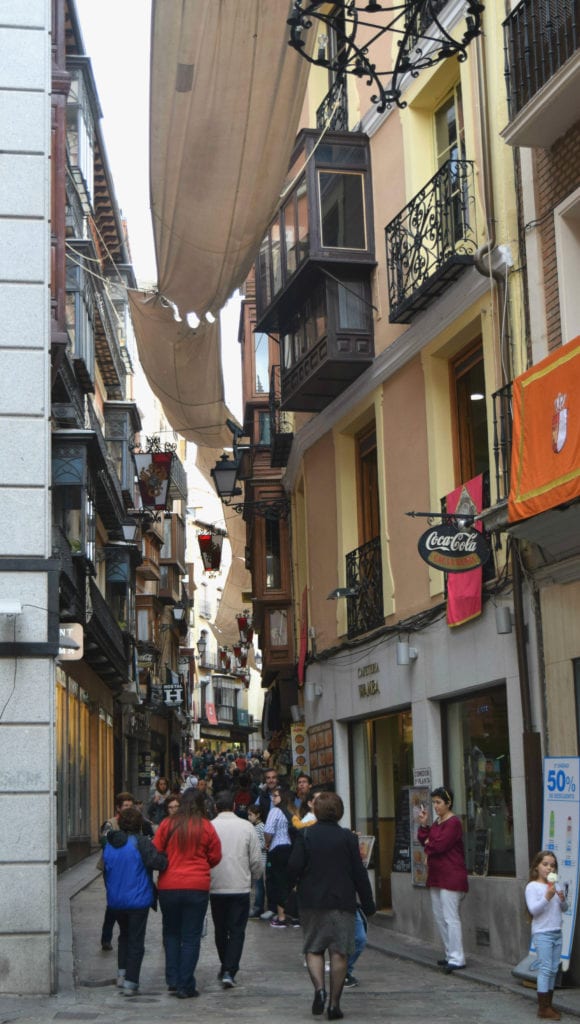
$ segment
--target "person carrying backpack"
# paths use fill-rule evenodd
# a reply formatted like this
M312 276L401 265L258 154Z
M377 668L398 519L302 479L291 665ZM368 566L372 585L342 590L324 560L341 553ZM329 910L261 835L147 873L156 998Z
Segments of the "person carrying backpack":
M145 935L149 910L152 906L156 909L156 895L152 877L152 870L164 871L167 866L167 855L153 846L149 838L141 834L144 818L135 807L129 807L121 812L118 818L118 829L108 832L103 854L103 867L107 896L107 905L115 914L120 930L118 949L118 972L117 983L125 996L135 996L138 992L140 971L145 949Z

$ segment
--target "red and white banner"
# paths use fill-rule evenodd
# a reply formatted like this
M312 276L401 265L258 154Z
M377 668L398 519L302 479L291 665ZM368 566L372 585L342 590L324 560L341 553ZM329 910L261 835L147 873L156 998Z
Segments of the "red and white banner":
M478 567L467 572L450 574L447 577L447 623L451 628L467 622L481 614L482 610L482 568ZM474 515L482 511L483 491L483 478L481 474L460 486L446 496L446 508L448 513L462 512L468 515ZM476 522L473 528L482 532L482 522Z

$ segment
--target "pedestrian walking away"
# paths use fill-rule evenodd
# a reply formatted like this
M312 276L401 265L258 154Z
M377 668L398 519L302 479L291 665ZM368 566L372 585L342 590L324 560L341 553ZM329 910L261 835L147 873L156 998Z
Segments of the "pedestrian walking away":
M198 996L195 975L204 920L208 906L211 868L218 864L222 854L220 840L210 821L202 815L198 805L200 801L193 789L187 789L182 796L180 807L174 815L162 821L153 840L155 847L166 852L168 857L168 868L158 876L159 901L163 917L163 938L166 968L165 972L168 991L181 999Z
M536 854L530 867L529 880L525 890L526 903L531 919L532 942L537 953L539 962L537 980L538 1018L560 1021L561 1015L552 1005L556 977L559 968L562 949L562 914L568 907L564 890L558 884L558 866L556 856L550 851L543 850Z
M355 922L358 896L365 915L374 914L376 909L367 872L363 865L356 835L338 824L344 813L343 801L336 793L317 793L314 803L315 824L298 832L288 864L289 884L298 884L298 900L304 937L303 951L314 990L312 1014L319 1017L323 1014L327 998L324 979L325 950L329 951L330 965L328 1020L337 1020L343 1017L340 1001L346 974L348 957L355 953Z
M152 878L152 870L163 871L167 865L167 856L154 848L150 838L142 835L143 817L136 808L130 807L121 812L118 821L118 828L109 832L103 853L105 883L107 891L107 904L114 911L120 930L118 949L118 972L117 983L125 996L134 996L138 993L141 967L145 950L145 935L149 910L153 905L156 909L155 891Z
M135 807L134 795L126 790L117 794L115 798L115 815L103 823L100 832L100 846L104 850L109 832L119 830L119 816L124 809ZM107 903L101 931L101 948L103 952L112 951L113 947L112 943L114 927L116 920L116 913ZM150 823L143 820L142 833L147 836L153 836L153 829ZM104 863L102 855L97 864L98 869L103 871Z
M250 895L252 882L263 875L263 859L256 831L251 823L238 816L234 811L234 792L222 791L216 797L217 815L212 824L221 842L222 858L211 870L210 900L211 912L214 925L214 937L220 965L218 975L224 989L231 988L235 986L244 944L245 932L250 910Z
M453 792L445 787L439 787L430 792L436 819L430 827L427 823L428 817L426 808L422 807L417 818L419 825L417 835L418 840L424 848L427 860L427 886L430 890L433 915L443 944L444 956L438 963L449 974L465 968L465 961L460 914L460 906L468 887L461 820L453 813Z

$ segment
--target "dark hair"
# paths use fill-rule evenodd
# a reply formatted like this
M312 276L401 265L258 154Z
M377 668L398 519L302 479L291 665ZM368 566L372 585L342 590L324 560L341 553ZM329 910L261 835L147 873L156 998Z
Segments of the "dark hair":
M219 813L225 811L231 811L234 806L234 795L232 791L226 790L222 790L217 793L215 800L216 811Z
M298 814L301 820L307 813L312 811L310 804L314 801L315 793L320 791L316 790L311 787L306 795L302 801L298 810Z
M134 795L127 791L122 791L116 795L115 800L115 804L116 808L119 808L123 802L130 800L133 804L135 802Z
M304 778L308 780L310 787L312 784L312 779L310 775L309 775L305 772L301 772L297 775L296 780L296 786L300 779Z
M160 776L157 780L155 787L156 791L160 793L159 787L160 783L165 782L166 784L166 792L168 792L170 788L170 783L168 777Z
M195 791L190 788L182 795L180 806L172 818L167 839L168 845L174 838L181 853L185 853L192 849L196 851L201 838L202 828L202 812L199 806L199 798Z
M295 812L294 795L289 789L281 785L277 785L273 790L273 794L279 793L280 797L280 808L288 817L288 815L292 816Z
M129 833L137 833L141 831L143 823L143 817L140 811L135 807L131 807L124 810L120 813L118 822L120 830Z
M550 850L540 850L534 857L530 866L529 877L528 881L536 881L538 878L538 867L541 862L546 856L550 856L553 858L555 865L555 871L558 872L558 863L557 858L554 852Z
M181 796L179 793L171 792L167 797L165 804L166 808L172 803L177 803L179 807L181 804Z
M251 813L257 818L261 821L262 820L262 816L259 804L250 804L248 807L248 815Z
M450 808L453 806L453 802L454 796L453 791L447 788L442 786L437 788L432 791L430 795L432 799L437 797L443 800Z
M318 821L337 822L341 819L344 813L344 805L340 796L336 793L322 792L318 792L314 804L314 812Z

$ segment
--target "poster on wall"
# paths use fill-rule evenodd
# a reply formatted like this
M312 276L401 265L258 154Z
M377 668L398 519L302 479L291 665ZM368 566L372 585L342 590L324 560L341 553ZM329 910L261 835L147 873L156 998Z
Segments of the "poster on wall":
M309 750L308 737L306 733L304 722L291 723L291 738L292 760L294 768L294 777L303 772L310 775Z
M307 732L310 757L310 770L313 786L329 783L334 783L335 777L333 732L333 726L331 720L309 727Z
M416 785L409 788L410 834L412 885L425 888L427 880L427 863L424 849L417 839L417 831L419 824L419 814L422 810L426 810L428 815L427 822L429 826L432 822L432 807L430 794L431 786L430 785Z
M568 910L563 914L562 923L563 944L562 949L562 971L569 967L577 904L579 871L578 856L580 825L580 757L562 758L548 757L544 759L542 848L554 852L558 863L558 888L562 887L567 896Z

